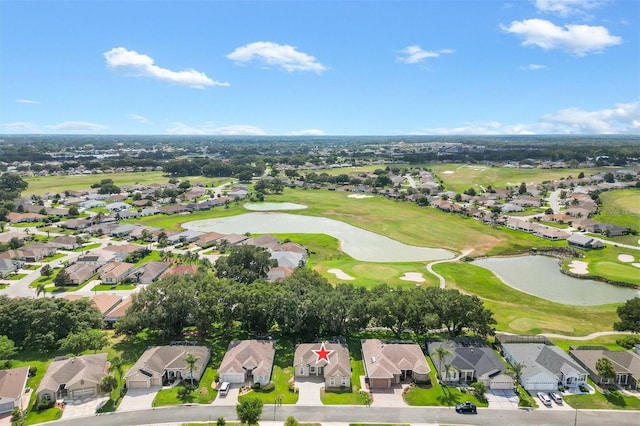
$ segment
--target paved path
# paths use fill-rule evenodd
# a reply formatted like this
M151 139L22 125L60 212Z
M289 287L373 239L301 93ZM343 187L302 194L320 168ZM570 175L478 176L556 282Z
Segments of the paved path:
M439 284L441 289L444 289L446 285L446 280L439 274L432 270L432 266L438 264L448 262L453 262L457 261L471 253L474 249L470 249L465 251L461 254L455 258L451 259L446 259L433 262L429 263L426 267L428 272L435 276L439 279Z

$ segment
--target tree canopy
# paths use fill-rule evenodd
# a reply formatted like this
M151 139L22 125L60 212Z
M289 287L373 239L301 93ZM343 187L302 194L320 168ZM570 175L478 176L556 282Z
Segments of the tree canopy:
M617 313L620 321L614 323L614 329L618 331L630 331L636 333L640 333L640 297L636 297L629 300L623 305L617 308Z
M28 184L21 176L14 174L4 174L0 176L0 201L9 201L19 197L22 192L28 188Z

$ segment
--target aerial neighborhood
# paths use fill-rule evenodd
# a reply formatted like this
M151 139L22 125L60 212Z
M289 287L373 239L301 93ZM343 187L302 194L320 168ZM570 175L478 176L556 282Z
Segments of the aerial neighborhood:
M334 422L453 423L491 424L485 414L498 410L508 416L550 420L550 424L580 423L580 411L613 410L612 423L633 424L640 414L640 150L625 139L611 142L599 155L584 155L592 141L572 140L560 149L557 141L532 141L530 150L505 152L499 142L422 140L294 142L227 141L205 146L190 140L130 143L135 150L94 137L71 144L7 138L0 146L0 411L6 424L109 422L127 423L134 412L151 418L158 407L197 407L207 413L203 418L254 424L259 420L312 422L318 406L332 408ZM164 420L179 423L179 412L166 408Z

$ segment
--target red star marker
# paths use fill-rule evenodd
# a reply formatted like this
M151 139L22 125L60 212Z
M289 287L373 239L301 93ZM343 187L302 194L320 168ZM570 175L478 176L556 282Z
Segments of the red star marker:
M327 350L325 347L324 342L323 342L320 349L318 350L313 350L314 354L315 352L317 356L316 364L323 360L330 364L329 355L334 352L334 350Z

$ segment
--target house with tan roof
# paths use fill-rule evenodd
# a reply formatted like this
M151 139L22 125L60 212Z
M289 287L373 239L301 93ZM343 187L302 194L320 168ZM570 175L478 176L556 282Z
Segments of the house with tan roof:
M148 388L162 385L172 383L177 380L192 380L190 370L184 358L189 354L193 355L197 359L193 371L193 379L196 383L200 380L209 361L210 355L209 348L202 346L190 346L177 345L173 346L158 346L152 347L146 350L124 376L126 382L127 388Z
M127 311L133 302L133 298L134 297L130 296L122 299L121 303L117 304L114 308L107 312L103 316L104 320L107 327L110 328L125 315Z
M590 347L580 348L570 349L569 355L588 371L590 378L597 384L601 385L614 384L629 389L636 390L640 390L640 354L631 351L615 350L611 350L605 347ZM615 378L603 378L597 371L596 365L598 360L602 358L609 359L612 363L616 373Z
M346 344L326 342L318 343L303 343L296 346L294 357L294 369L296 378L317 377L323 377L326 388L351 387L351 367L348 349ZM323 356L323 347L326 354Z
M149 284L154 281L158 279L161 275L171 267L171 264L169 263L157 261L150 261L135 269L129 276L130 278L134 279L136 283L141 284Z
M95 265L84 263L75 263L65 268L65 270L69 277L70 283L75 285L79 285L90 279L96 272L97 268Z
M218 370L220 381L237 384L241 384L247 382L252 383L259 383L263 386L270 382L273 363L275 356L275 340L237 340L230 343L220 366Z
M98 271L100 278L104 284L117 284L124 280L130 274L134 267L134 264L123 262L111 262L101 267Z
M15 407L23 410L27 408L22 406L22 397L24 394L29 372L29 368L28 366L22 367L4 370L0 370L0 413L11 412Z
M387 342L377 339L365 339L361 341L363 362L365 367L365 381L371 389L388 389L394 385L411 382L428 382L430 369L427 363L425 355L419 345L413 342L403 343Z
M72 399L91 398L98 396L100 393L100 389L99 385L102 378L106 376L108 371L107 353L101 353L60 359L56 360L50 364L41 382L36 391L38 401L46 400L51 401L68 398Z
M57 236L50 241L49 242L50 245L59 249L70 250L74 250L82 245L78 243L77 237L75 237L64 235L60 235L62 236Z
M214 245L222 238L226 236L226 234L215 232L209 232L201 235L196 242L197 245L202 248L206 248L210 247Z

